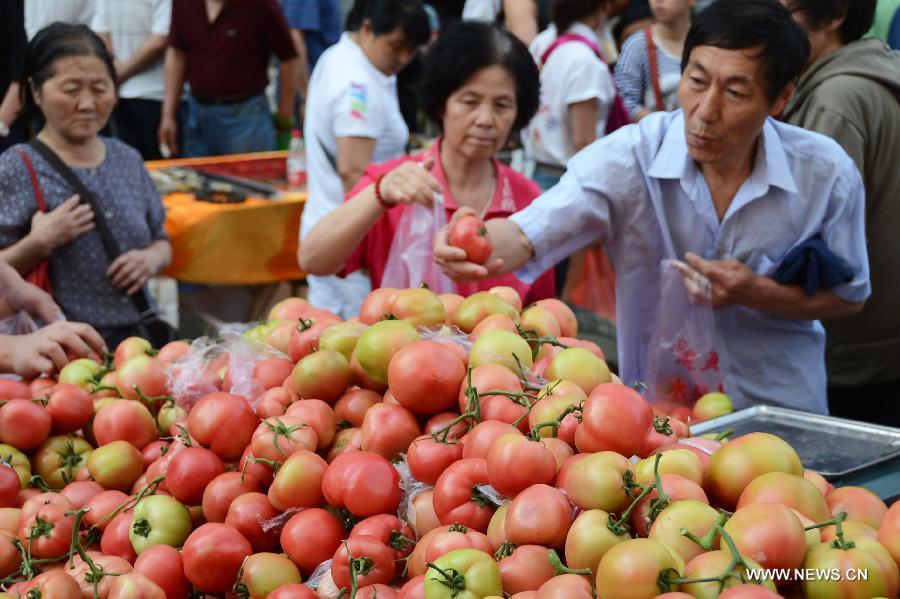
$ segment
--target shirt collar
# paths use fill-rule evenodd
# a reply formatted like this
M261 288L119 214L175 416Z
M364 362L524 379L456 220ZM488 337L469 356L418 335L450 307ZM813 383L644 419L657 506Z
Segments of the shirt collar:
M591 40L600 45L600 40L597 35L596 31L583 23L579 22L576 22L569 27L565 33L571 33L580 35L586 37Z
M512 197L511 188L499 161L494 157L492 161L496 175L495 187L489 204L485 212L485 216L499 212L509 214L516 212L517 208ZM449 182L444 171L440 157L440 149L443 137L438 137L426 153L434 158L434 164L431 173L444 189L444 203L446 208L455 211L458 207L450 191Z
M672 120L656 155L647 172L649 176L660 179L679 179L685 182L692 180L698 170L688 152L685 138L683 113L679 111L678 115ZM787 157L775 126L770 118L765 121L762 133L763 143L757 148L756 157L751 179L794 193L798 191L795 180L789 169Z

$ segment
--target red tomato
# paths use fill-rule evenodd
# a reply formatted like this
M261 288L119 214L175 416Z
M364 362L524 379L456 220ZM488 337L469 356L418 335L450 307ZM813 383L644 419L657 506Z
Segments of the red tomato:
M658 580L663 571L670 569L680 573L685 565L666 546L648 539L632 539L621 542L610 548L600 561L596 574L596 584L598 592L598 599L624 599L628 597L655 597L659 592Z
M200 444L207 446L225 462L233 462L239 459L250 441L259 421L246 399L240 396L219 392L204 396L192 409L188 418L188 426L190 433Z
M583 405L582 422L575 432L575 443L580 452L612 451L627 457L643 453L645 435L653 424L653 414L649 404L637 391L617 384L607 383L596 386Z
M338 399L334 407L335 416L338 422L346 422L352 427L361 427L365 413L371 407L382 402L382 394L366 389L351 389Z
M253 373L253 378L259 382L263 389L268 390L280 386L286 377L290 375L293 367L292 362L286 358L269 357L262 360L255 365Z
M407 462L410 472L415 479L429 485L434 485L441 474L451 464L462 458L463 446L460 442L451 441L443 443L437 441L428 433L417 438L410 444L407 455Z
M33 395L31 388L24 382L6 378L0 378L0 401L7 401L17 399L31 399Z
M490 484L502 495L511 498L535 484L553 484L557 471L556 460L552 452L541 442L532 440L517 432L500 436L492 445L487 457L487 471Z
M449 411L437 414L430 417L423 428L423 433L429 435L440 432L459 416L459 413ZM447 440L459 440L465 435L469 428L466 420L452 425L447 435Z
M390 306L392 302L393 295L398 291L394 288L383 287L383 288L376 289L369 293L361 305L359 319L361 323L370 325L378 322L390 314Z
M230 591L236 581L239 570L245 558L254 553L251 545L234 527L219 523L207 523L194 530L185 542L182 553L185 574L192 584L199 589L206 592L223 593Z
M278 386L267 390L260 396L256 404L255 411L259 419L264 419L285 414L287 407L298 397L283 386Z
M888 551L893 557L896 562L900 565L900 502L895 502L884 516L881 526L878 530L877 539Z
M74 517L66 514L68 510L60 504L48 504L40 507L31 516L22 518L19 529L19 539L27 548L30 541L31 554L34 558L41 559L55 558L61 556L67 552L72 540L74 521Z
M12 541L17 537L13 534L5 530L0 532L0 576L6 577L19 569L22 563L22 559L21 555Z
M549 559L547 547L538 545L523 545L514 548L500 559L499 564L504 591L512 595L526 591L537 591L540 587L554 576L554 571Z
M304 357L295 365L292 372L293 388L301 398L316 398L330 403L334 402L344 394L350 382L350 375L349 362L343 354L334 350L321 349Z
M830 513L824 497L812 483L801 476L779 472L771 472L756 478L744 489L737 504L738 509L752 503L779 503L785 506L796 510L814 522L820 522L830 519Z
M250 446L254 456L274 461L283 461L296 452L302 450L315 451L318 444L317 434L313 428L308 425L298 416L285 415L266 419L260 423L253 434Z
M510 424L492 420L487 420L477 424L463 439L464 446L463 451L463 457L467 459L473 458L486 459L491 447L497 439L506 434L517 434L521 436L521 432Z
M263 488L267 488L271 483L274 477L275 472L273 467L263 462L254 461L255 457L252 452L251 448L248 446L245 450L238 464L238 471L252 476L258 480Z
M39 575L33 580L25 584L19 590L22 597L28 597L62 599L82 599L82 591L76 581L61 570L57 569L45 572Z
M75 385L59 383L50 390L46 409L52 420L52 430L56 434L75 432L87 424L93 415L93 400L87 391Z
M387 584L393 579L395 572L394 556L392 550L378 539L367 535L352 536L340 545L334 555L331 567L332 579L338 588L345 588L349 590L351 586L350 565L350 559L368 558L372 563L371 569L365 574L357 576L357 585L364 586L375 584Z
M480 395L490 390L497 390L512 393L522 393L522 386L517 376L507 368L493 363L474 367L471 372L471 385L479 394L480 408L483 421L495 420L510 424L524 414L528 408L515 402L511 398L501 395ZM461 383L459 393L459 408L462 413L467 410L468 397L466 393L469 383L468 375ZM523 422L523 429L528 426L524 424L527 418ZM483 456L465 456L469 457L485 457Z
M330 463L334 461L339 455L346 453L351 453L361 451L361 428L348 428L338 431L332 444L325 456L326 460Z
M137 559L134 564L134 572L144 575L158 585L165 593L167 599L186 599L190 591L190 583L184 574L181 553L176 549L167 545L156 545L144 551Z
M330 446L337 430L337 420L334 409L325 402L318 399L301 399L291 404L288 408L286 413L291 416L296 417L313 429L317 436L317 447L320 451Z
M132 564L138 556L130 540L129 535L132 524L132 512L128 511L119 514L109 522L109 524L105 529L101 538L100 548L104 554L118 557L123 559Z
M200 505L206 488L215 478L225 472L225 466L216 454L209 450L198 447L189 447L177 453L172 459L166 472L166 486L170 493L179 501L189 506Z
M492 245L487 236L487 230L483 222L477 217L473 215L465 215L456 220L450 229L448 237L449 244L464 249L468 261L478 264L485 264L493 251Z
M267 599L319 599L318 595L308 587L302 584L288 584L277 588L267 596Z
M718 596L718 599L783 599L781 595L762 586L754 584L745 584L726 590Z
M318 455L310 451L301 450L294 453L285 461L277 472L273 482L268 491L269 500L276 509L282 511L292 508L302 508L317 507L323 504L322 482L328 465L326 461Z
M595 595L590 582L585 576L574 574L564 574L552 578L543 584L534 595L533 599L594 599Z
M556 548L561 548L565 545L566 535L573 522L572 507L562 492L547 485L537 484L523 491L514 498L506 515L505 529L508 540L517 545L533 544Z
M108 595L108 599L167 599L164 590L153 581L144 575L134 573L130 573L114 577Z
M876 529L880 527L881 523L888 511L887 506L874 492L862 487L848 486L832 490L825 498L832 515L836 516L842 511L847 513L847 520L864 523Z
M694 482L682 476L673 474L664 474L660 476L663 489L673 502L688 500L697 501L704 504L709 504L706 494L701 487ZM648 520L652 502L660 496L655 488L638 503L631 516L632 530L636 536L647 536L652 523Z
M155 358L148 355L139 355L129 359L120 367L116 367L116 377L118 391L122 398L134 400L139 400L138 388L146 397L155 397L167 395L167 376L164 366Z
M108 490L100 493L89 500L86 505L88 512L84 515L83 522L89 526L99 528L102 532L109 524L109 520L101 524L98 523L105 518L119 507L129 501L129 496L122 492L117 490Z
M335 322L330 321L318 322L315 323L310 320L302 320L299 325L291 334L288 350L291 361L295 363L317 350L322 332Z
M5 464L0 464L0 507L5 508L16 506L18 494L21 489L21 481L18 474L13 468Z
M380 404L374 406L367 411L361 429L360 438L361 450L378 454L388 459L392 459L401 453L405 453L414 439L420 435L421 431L415 416L410 410L402 406Z
M6 402L0 409L0 442L10 445L20 450L25 451L36 448L48 438L52 425L51 417L44 408L28 399L13 399Z
M401 560L410 554L415 544L415 535L411 527L392 514L379 514L365 519L355 525L350 534L351 538L355 536L364 535L372 536L378 539L393 550L395 560Z
M273 507L267 496L263 493L251 492L242 494L234 499L229 507L224 522L237 530L249 541L255 552L274 550L277 546L278 538L278 530L269 523L279 515L279 511Z
M98 445L105 445L118 440L127 441L139 450L158 438L157 424L149 410L142 403L135 401L123 400L110 403L99 410L94 418L93 431Z
M757 562L766 569L787 568L799 568L807 551L806 537L803 525L790 509L778 504L751 504L737 510L724 526L724 530L731 536L739 551Z
M425 554L426 563L433 562L442 556L456 549L477 549L493 555L493 547L487 536L480 532L468 529L460 525L451 525L447 530L438 532L430 538L426 545Z
M482 495L473 493L475 485L489 485L486 460L478 458L465 458L451 464L438 479L434 488L433 505L436 514L443 525L457 523L480 532L485 532L492 516L494 505Z
M382 513L395 513L401 499L400 476L396 469L382 456L368 452L362 451L339 455L329 466L325 473L322 485L324 495L329 504L347 509L356 516L364 517Z
M75 509L80 509L96 496L104 491L103 487L93 481L74 481L65 486L60 492L64 496L70 501Z
M157 439L144 447L141 451L145 467L149 468L150 465L165 454L168 450L170 443L167 441L161 439Z
M347 534L343 526L330 512L323 509L311 508L300 512L292 516L280 533L280 543L286 553L302 572L304 576L308 576L323 562L331 558Z
M399 596L399 591L396 589L383 584L374 584L359 588L356 595L356 599L397 599Z
M731 440L717 449L709 460L705 488L714 504L728 510L734 509L745 487L758 476L770 472L784 472L803 476L803 468L799 457L793 448L777 436L759 432L745 435Z
M452 351L443 344L427 340L421 340L404 347L393 356L388 367L388 380L389 388L400 404L417 414L434 414L451 408L456 402L458 390L466 375L465 367Z
M219 475L210 482L203 492L202 501L202 507L204 518L209 522L224 522L228 512L229 507L234 499L245 493L260 491L259 482L251 475L234 472L227 472Z

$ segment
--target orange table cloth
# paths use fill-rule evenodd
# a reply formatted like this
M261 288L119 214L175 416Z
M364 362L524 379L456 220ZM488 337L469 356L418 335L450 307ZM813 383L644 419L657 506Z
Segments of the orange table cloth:
M288 193L277 199L248 198L242 203L225 204L197 201L190 193L171 193L162 198L167 211L165 228L172 242L173 262L164 273L182 282L202 284L235 285L259 285L304 278L297 262L298 237L300 218L306 197L306 193ZM149 170L174 166L203 167L242 176L252 176L253 163L284 165L286 152L269 152L257 154L147 162Z

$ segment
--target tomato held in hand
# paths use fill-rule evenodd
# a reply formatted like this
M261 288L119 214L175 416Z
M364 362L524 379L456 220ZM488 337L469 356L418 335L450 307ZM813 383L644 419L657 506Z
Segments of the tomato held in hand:
M491 255L493 248L487 236L487 230L483 222L474 215L466 215L461 217L454 223L449 232L448 238L450 245L461 248L466 251L467 258L471 263L484 264Z

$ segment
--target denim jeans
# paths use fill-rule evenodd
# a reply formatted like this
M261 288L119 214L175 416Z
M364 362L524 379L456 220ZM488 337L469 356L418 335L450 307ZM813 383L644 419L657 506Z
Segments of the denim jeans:
M265 94L261 93L245 101L229 104L201 104L192 96L188 96L188 111L184 142L184 155L188 157L209 156L267 151L276 150L275 127Z

